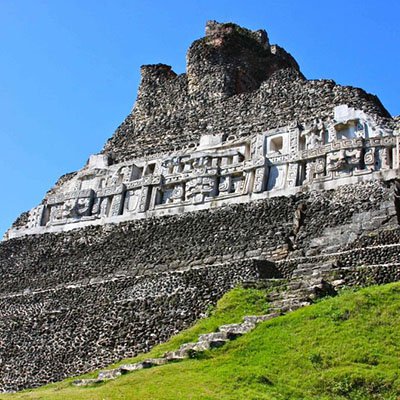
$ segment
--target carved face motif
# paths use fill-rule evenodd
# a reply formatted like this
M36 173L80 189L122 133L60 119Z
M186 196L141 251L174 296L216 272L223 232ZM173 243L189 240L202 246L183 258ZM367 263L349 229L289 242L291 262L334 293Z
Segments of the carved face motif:
M184 191L182 186L175 186L172 192L171 197L173 199L181 199L183 197Z
M55 205L57 206L52 206L51 209L50 220L61 220L63 217L63 206L61 205Z
M79 198L76 203L74 207L75 211L78 217L79 216L85 215L88 213L90 204L90 198Z
M317 147L321 144L321 138L314 132L316 131L312 131L309 135L306 140L307 148L309 149L313 149Z
M66 200L63 206L62 213L62 218L67 218L72 216L72 211L75 203L75 199L70 199Z
M342 151L333 152L328 154L327 159L328 162L327 169L331 171L336 171L342 169L346 164L346 158L345 151L341 150Z
M345 154L347 159L348 164L355 165L359 164L360 161L361 151L357 149L353 149L355 150L346 150Z

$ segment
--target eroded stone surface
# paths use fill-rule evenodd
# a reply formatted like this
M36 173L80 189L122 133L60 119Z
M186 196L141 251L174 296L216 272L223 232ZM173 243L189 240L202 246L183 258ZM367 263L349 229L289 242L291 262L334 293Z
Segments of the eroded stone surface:
M58 231L93 224L101 224L148 217L221 206L227 203L248 202L267 197L279 195L289 195L305 189L320 188L328 189L351 182L378 179L393 179L399 171L399 141L393 130L384 129L362 111L341 106L334 109L334 117L329 123L318 120L307 126L294 125L253 135L247 138L224 139L223 134L203 136L198 146L190 151L170 155L154 159L138 159L110 165L109 156L97 155L91 157L87 166L49 195L44 202L19 220L16 226L8 231L7 238L30 234Z

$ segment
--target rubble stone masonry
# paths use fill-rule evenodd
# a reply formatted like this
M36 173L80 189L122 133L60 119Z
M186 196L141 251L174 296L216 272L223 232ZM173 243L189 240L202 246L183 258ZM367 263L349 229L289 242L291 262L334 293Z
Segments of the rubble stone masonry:
M46 195L42 203L19 217L0 244L0 391L12 391L38 386L99 368L120 359L146 351L193 323L230 288L246 282L276 276L288 279L319 270L326 279L348 285L383 283L400 279L400 207L398 118L392 119L377 98L361 89L340 86L329 80L307 80L291 55L277 45L271 45L265 31L251 31L232 24L222 24L212 21L207 24L205 37L194 42L187 53L187 73L177 76L169 66L163 64L142 66L142 80L134 109L109 140L101 153L92 156L82 170L63 176Z

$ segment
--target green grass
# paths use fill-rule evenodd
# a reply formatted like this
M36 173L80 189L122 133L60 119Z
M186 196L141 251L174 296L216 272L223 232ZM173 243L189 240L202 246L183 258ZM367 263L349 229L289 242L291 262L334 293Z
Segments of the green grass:
M91 400L110 399L216 399L220 400L235 399L305 400L310 399L326 400L331 399L380 399L395 400L400 398L400 283L362 289L357 292L348 291L337 297L326 299L314 305L261 324L252 332L228 344L222 348L205 353L202 357L131 373L109 382L86 388L73 388L69 380L32 391L27 391L12 395L1 395L0 399L86 399ZM196 339L198 334L212 331L222 323L236 322L245 314L261 313L265 311L264 292L253 290L236 289L223 298L209 318L199 321L195 326L171 339L168 343L157 347L144 357L161 355L166 350L176 349L181 343Z

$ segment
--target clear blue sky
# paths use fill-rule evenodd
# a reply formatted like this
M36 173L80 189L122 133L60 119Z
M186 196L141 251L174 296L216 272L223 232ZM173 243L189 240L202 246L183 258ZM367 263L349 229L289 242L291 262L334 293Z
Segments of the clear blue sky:
M341 84L359 86L372 93L377 94L392 115L400 114L400 85L398 76L400 69L400 2L396 0L342 0L330 1L302 0L261 0L257 1L213 0L186 1L90 0L0 0L0 168L2 192L0 198L0 236L20 213L38 204L60 175L81 168L90 154L99 152L107 139L130 111L136 98L140 65L160 62L172 65L176 73L184 72L186 50L193 40L203 36L206 20L213 19L223 22L234 22L251 29L266 28L271 42L281 45L295 57L307 78L330 78Z

